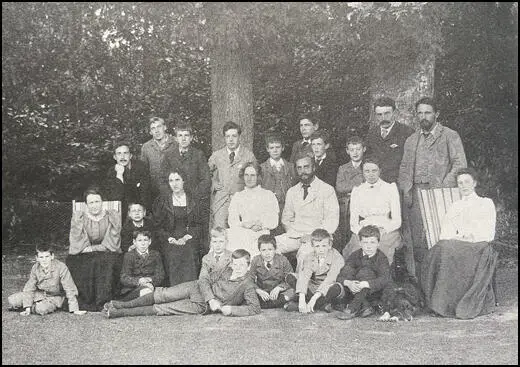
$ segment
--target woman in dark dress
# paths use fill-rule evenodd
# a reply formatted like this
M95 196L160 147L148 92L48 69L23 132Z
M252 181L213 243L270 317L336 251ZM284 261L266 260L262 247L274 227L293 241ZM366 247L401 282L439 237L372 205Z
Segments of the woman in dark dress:
M121 268L122 256L120 247L121 243L120 233L121 229L121 215L114 210L104 210L102 204L102 198L98 189L91 188L85 191L84 198L87 210L74 212L71 221L69 256L67 257L66 262L79 292L78 299L80 309L91 311L100 311L105 303L114 298L119 289L119 275Z
M202 221L201 208L198 202L184 190L184 184L187 176L181 168L172 168L168 174L168 184L172 193L159 196L155 201L153 207L153 217L156 230L156 236L163 260L169 287L185 282L197 279L199 271L198 256Z

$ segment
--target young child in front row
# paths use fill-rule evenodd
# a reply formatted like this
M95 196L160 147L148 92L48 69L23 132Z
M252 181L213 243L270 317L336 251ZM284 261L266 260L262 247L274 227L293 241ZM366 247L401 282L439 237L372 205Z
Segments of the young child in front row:
M207 276L214 271L222 269L228 266L232 260L232 252L227 249L227 229L218 226L211 229L210 234L210 251L202 257L201 269L199 275L199 279L202 277Z
M250 273L257 286L256 291L259 297L261 308L276 308L281 307L290 300L294 296L294 292L285 281L287 275L293 272L293 268L285 256L276 252L276 239L273 235L263 234L258 239L258 246L260 253L252 259L250 267Z
M289 274L286 279L287 283L296 290L298 297L298 303L291 301L283 307L288 311L298 311L302 313L307 313L322 309L328 312L332 311L331 303L341 296L339 287L330 287L334 284L339 273L344 264L344 260L342 256L336 249L332 248L332 239L330 234L324 229L316 229L311 234L313 252L304 257L302 265L297 275Z
M67 298L69 312L80 315L85 314L87 311L80 311L78 305L77 297L78 291L67 266L62 262L55 259L53 249L48 244L40 244L36 246L36 264L34 264L30 272L29 279L25 285L22 292L16 293L8 297L9 310L25 309L20 314L24 316L34 313L41 315L45 315L53 312L62 307L65 299Z
M344 302L349 304L343 312L337 315L337 319L348 320L358 316L365 317L372 315L374 311L370 304L380 298L385 287L391 283L390 266L387 256L379 249L380 234L379 227L372 225L367 225L360 229L359 234L361 248L353 252L346 261L345 264L337 278L337 283L333 287L345 294Z
M135 247L133 243L133 234L135 230L145 230L149 231L153 234L153 226L150 219L146 217L146 210L142 204L138 203L130 203L128 206L128 216L126 220L123 225L121 232L121 249L123 253L133 250ZM152 249L157 249L157 247L154 243L153 238L149 238L152 240Z
M157 251L149 249L152 241L152 235L150 231L139 229L133 232L133 251L129 251L124 254L123 263L120 277L122 288L121 292L122 300L126 301L131 300L151 292L164 281L165 274L160 253Z

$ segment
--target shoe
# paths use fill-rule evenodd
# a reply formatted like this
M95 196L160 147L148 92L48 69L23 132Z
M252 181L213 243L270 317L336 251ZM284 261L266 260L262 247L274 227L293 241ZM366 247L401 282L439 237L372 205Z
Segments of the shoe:
M299 311L299 306L297 302L291 301L285 304L283 308L287 311L290 312L295 312Z
M371 307L367 307L369 308L366 308L362 311L360 316L363 318L369 317L375 313L374 309Z
M330 313L334 312L333 311L332 305L329 303L328 303L323 307L325 308L323 308L325 312Z
M113 308L113 306L112 301L108 301L110 302L106 302L103 307L103 310L101 310L105 312L108 311L109 308Z
M356 313L351 311L348 307L344 311L336 314L336 318L340 319L341 320L349 320L354 318L357 317Z
M337 311L342 312L344 311L346 306L344 304L340 303L334 303L336 304L332 304L332 308Z

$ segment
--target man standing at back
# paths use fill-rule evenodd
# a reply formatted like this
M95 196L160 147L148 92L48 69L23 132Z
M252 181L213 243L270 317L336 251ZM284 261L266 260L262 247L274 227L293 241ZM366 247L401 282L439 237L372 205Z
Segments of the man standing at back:
M396 105L393 99L386 97L380 97L374 103L374 111L376 120L378 125L370 128L366 137L367 149L367 156L372 155L376 157L380 163L381 179L388 183L397 182L400 164L404 153L404 146L406 139L415 131L410 127L396 121Z
M308 117L302 117L299 123L302 139L296 141L293 145L289 162L295 163L297 156L304 154L313 154L311 143L311 136L319 127L319 123L312 120Z
M461 139L457 132L437 122L438 113L435 102L432 98L426 97L419 100L415 106L420 125L420 129L411 135L405 142L404 153L399 170L398 185L403 195L403 218L405 229L403 234L405 245L407 246L406 259L408 271L412 276L416 275L415 261L421 262L428 249L419 204L419 189L425 189L447 187L456 187L456 172L461 168L468 167Z
M243 179L239 179L239 171L245 163L252 162L256 163L256 159L253 153L248 149L240 145L241 127L233 122L228 120L223 127L223 133L225 140L226 146L223 148L214 152L209 158L208 163L212 179L211 197L210 228L218 226L228 229L228 210L232 194L241 191L244 187Z
M168 151L178 150L178 145L172 135L166 133L167 128L164 119L157 117L152 117L149 122L150 132L153 138L143 144L141 151L140 160L144 162L150 175L151 187L151 191L152 203L159 194L170 192L165 190L165 187L162 183L163 175L161 170L164 154ZM163 191L161 191L161 186Z

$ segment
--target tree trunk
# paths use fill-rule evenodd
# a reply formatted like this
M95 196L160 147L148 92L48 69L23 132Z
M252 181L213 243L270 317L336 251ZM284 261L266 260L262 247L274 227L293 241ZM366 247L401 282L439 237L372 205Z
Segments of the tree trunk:
M370 125L377 123L375 122L373 103L375 99L384 96L395 99L398 114L396 120L417 129L418 123L414 117L415 113L415 103L421 98L426 96L430 97L434 97L434 77L435 57L432 55L421 55L412 66L411 64L401 73L389 75L385 71L384 65L377 65L371 87Z
M216 151L224 146L224 141L222 129L225 123L230 120L238 124L242 128L241 145L253 150L253 101L251 73L251 64L246 47L244 42L240 42L240 23L223 29L218 36L219 40L215 45L211 53L211 93L212 115L212 150Z

